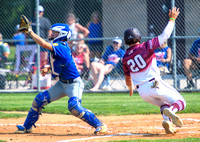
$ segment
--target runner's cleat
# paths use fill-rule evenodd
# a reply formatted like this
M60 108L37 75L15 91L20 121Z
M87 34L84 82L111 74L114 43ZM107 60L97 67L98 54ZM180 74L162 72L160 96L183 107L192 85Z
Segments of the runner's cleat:
M171 118L173 125L174 123L177 127L181 127L183 124L182 120L178 117L180 116L177 116L174 112L167 108L166 107L163 111L163 114Z
M164 120L162 124L162 125L165 130L166 134L174 134L175 133L175 129L173 128L172 123L168 120Z

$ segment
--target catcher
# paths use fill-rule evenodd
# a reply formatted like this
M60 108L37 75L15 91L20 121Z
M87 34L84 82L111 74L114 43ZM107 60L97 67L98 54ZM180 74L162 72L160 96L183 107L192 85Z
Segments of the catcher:
M71 31L68 25L59 23L52 25L51 29L52 31L51 37L52 44L47 42L39 36L32 31L31 25L28 19L22 14L21 19L20 27L19 29L21 32L29 34L37 44L51 51L50 56L50 67L45 68L40 72L44 75L51 69L53 77L58 77L59 81L53 86L49 89L36 95L23 126L21 125L17 125L18 130L14 133L28 133L32 132L32 126L35 126L35 124L39 118L39 116L42 112L42 108L48 104L61 98L67 96L69 97L68 104L68 109L71 113L73 115L79 118L87 123L96 129L94 132L95 134L99 133L103 133L107 131L107 126L101 121L89 110L82 107L81 102L84 85L76 68L76 66L72 57L70 49L66 41L71 37Z

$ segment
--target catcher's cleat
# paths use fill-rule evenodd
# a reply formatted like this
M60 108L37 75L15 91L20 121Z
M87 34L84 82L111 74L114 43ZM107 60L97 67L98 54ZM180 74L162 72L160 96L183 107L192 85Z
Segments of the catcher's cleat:
M25 127L21 125L17 125L18 130L15 131L15 133L22 134L27 133L31 133L32 131L32 127L29 129L27 131Z
M173 128L172 123L168 120L164 120L162 124L162 125L165 130L166 134L174 134L175 133L175 129Z
M94 134L96 134L100 133L101 134L106 132L107 130L107 126L106 125L102 123L102 126L97 127L95 131L94 130Z
M181 127L183 124L183 123L179 116L178 116L172 111L168 108L166 108L163 110L163 114L171 118L173 125L174 123L177 127Z

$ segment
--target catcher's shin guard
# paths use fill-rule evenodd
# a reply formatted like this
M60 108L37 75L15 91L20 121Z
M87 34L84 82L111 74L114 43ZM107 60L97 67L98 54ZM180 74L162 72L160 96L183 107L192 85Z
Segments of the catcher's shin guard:
M68 110L75 116L81 119L87 123L95 128L100 127L98 126L102 126L102 124L98 118L89 110L88 110L83 107L82 106L80 102L82 101L80 100L76 97L71 97L68 102Z
M39 116L41 113L43 106L48 105L46 104L50 103L50 97L48 93L48 91L44 91L44 92L38 94L35 98L32 104L32 106L28 114L23 126L24 126L26 130L28 130L36 123L39 118Z
M27 130L31 129L34 124L35 126L35 122L39 119L39 112L37 112L31 108L28 114L23 126L24 126L26 130Z

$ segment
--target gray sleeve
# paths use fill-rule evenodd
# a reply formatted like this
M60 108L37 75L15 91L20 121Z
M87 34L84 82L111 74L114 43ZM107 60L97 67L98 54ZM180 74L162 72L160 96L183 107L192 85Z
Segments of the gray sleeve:
M50 30L51 26L51 22L49 21L50 20L46 18L45 22L46 26L46 29L49 30Z

